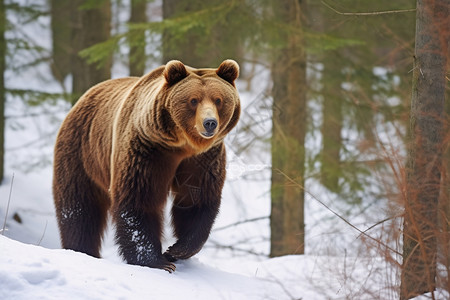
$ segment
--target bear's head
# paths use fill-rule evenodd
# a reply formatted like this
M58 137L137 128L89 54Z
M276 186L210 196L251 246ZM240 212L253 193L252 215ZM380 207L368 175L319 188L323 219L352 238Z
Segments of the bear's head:
M197 69L186 66L180 61L172 60L165 65L163 73L165 84L163 90L165 95L164 104L170 116L178 131L183 137L178 136L179 141L183 140L197 153L205 151L217 142L222 140L225 136L237 123L240 113L240 100L234 83L239 74L239 65L233 60L226 60L216 69Z

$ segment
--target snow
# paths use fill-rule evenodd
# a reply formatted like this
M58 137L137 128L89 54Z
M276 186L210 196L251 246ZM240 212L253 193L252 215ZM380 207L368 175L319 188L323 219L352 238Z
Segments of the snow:
M177 271L173 274L160 270L128 265L103 259L96 259L87 255L68 250L54 250L32 245L28 245L0 236L0 299L72 299L224 299L278 299L275 294L270 295L267 289L267 283L257 279L225 272L214 269L194 259L177 264Z
M162 270L130 265L111 259L96 259L85 254L63 249L51 249L19 242L0 235L0 299L178 299L295 299L396 299L395 286L387 285L383 288L379 282L394 284L395 274L390 274L385 262L379 258L344 258L325 256L288 256L264 260L260 262L241 263L238 267L234 261L228 261L229 267L236 272L226 272L210 266L196 258L178 262L176 271L171 274ZM416 299L428 299L425 295ZM368 276L372 273L378 276ZM441 293L442 298L447 294Z

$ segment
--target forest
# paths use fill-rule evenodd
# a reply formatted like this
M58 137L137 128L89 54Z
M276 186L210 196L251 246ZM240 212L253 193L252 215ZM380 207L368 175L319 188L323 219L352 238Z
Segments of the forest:
M450 0L398 0L394 1L326 0L0 0L0 207L1 235L26 244L37 244L50 249L60 248L51 192L53 149L59 127L70 109L89 88L107 79L143 75L175 58L194 68L217 68L224 59L234 59L240 66L240 76L236 84L240 94L242 109L239 124L227 137L227 177L220 216L199 259L222 270L227 263L275 261L279 258L305 257L315 261L340 261L334 266L320 263L319 269L340 284L327 286L314 277L317 292L311 299L446 299L450 296L450 129ZM273 277L286 299L307 299L299 285L301 269L291 273L289 282ZM113 246L105 246L106 260Z

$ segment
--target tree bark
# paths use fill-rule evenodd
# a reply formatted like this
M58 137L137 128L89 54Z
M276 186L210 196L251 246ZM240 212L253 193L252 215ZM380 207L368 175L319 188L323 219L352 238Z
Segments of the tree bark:
M185 64L195 67L204 67L204 58L198 55L197 50L199 37L194 33L188 33L188 37L181 38L169 30L165 30L162 35L163 55L163 64L171 60L176 59L181 61ZM195 3L189 3L183 0L163 0L163 18L168 19L179 15L177 14L195 11L196 7Z
M439 224L442 231L442 235L438 240L438 254L441 253L441 259L440 261L445 268L448 274L450 274L450 146L447 144L447 149L444 155L444 168L441 180L442 184L440 197L439 200ZM448 100L450 99L450 88L448 88L446 92L446 101L447 133L445 137L446 142L450 140L450 133L448 127L450 116L450 104ZM448 275L445 281L446 285L446 290L450 292L450 279ZM439 250L440 245L440 252Z
M4 147L5 125L5 110L6 94L6 90L4 78L4 73L6 69L6 49L7 51L5 35L6 27L6 16L5 5L4 0L0 0L0 184L3 180L4 176L4 158L5 154Z
M447 132L444 112L447 59L449 35L450 2L446 0L417 0L416 32L412 100L410 122L410 147L408 155L407 172L407 190L403 229L403 267L401 281L401 299L408 299L427 292L433 292L435 288L438 224L438 202L441 184L441 174L443 166L443 152L446 146L444 136Z
M242 20L238 30L236 25L237 21L228 21L223 19L217 12L217 7L226 10L224 6L228 4L234 6L229 14L233 17L232 12L240 8L239 5L233 4L234 1L227 1L215 0L210 0L206 2L183 0L163 0L163 18L166 19L174 18L176 23L177 16L186 17L192 14L192 24L198 22L195 15L196 12L209 10L211 14L218 16L217 22L212 24L205 24L208 28L208 30L194 26L182 34L175 31L178 29L167 29L163 31L162 37L163 63L173 59L177 59L188 65L195 67L216 67L225 59L231 58L239 62L242 57L242 47L245 36L241 27L249 20ZM241 77L246 70L242 67L240 75ZM242 9L246 8L244 4Z
M442 240L443 258L443 262L446 267L447 274L450 274L450 146L448 144L447 149L444 161L446 164L444 175L442 179L443 185L443 191L441 192L440 205L441 226L443 233ZM447 131L446 140L449 141L450 139L450 133L448 129L450 118L450 87L447 87L446 94L446 100ZM450 275L447 279L447 291L450 291ZM447 57L447 63L450 64L448 57L450 57L450 52ZM449 51L450 47L446 50Z
M51 67L52 73L53 75L58 81L63 82L66 76L71 73L71 33L70 18L72 13L70 9L72 0L51 0L51 19L52 41L52 53L53 59Z
M329 51L325 54L324 63L324 70L322 73L323 88L322 93L324 97L323 104L323 121L321 130L322 138L322 147L320 156L321 166L320 171L321 181L324 186L331 191L338 193L340 190L339 182L340 168L340 153L342 142L341 132L343 125L342 99L341 86L342 81L340 69L336 67L336 57L339 57L337 51Z
M130 76L142 76L145 71L145 64L146 58L145 51L146 41L145 32L142 32L136 39L130 47L129 60L129 72ZM129 23L142 23L147 21L146 12L146 8L147 2L144 0L131 0L131 13Z
M96 65L87 63L85 59L81 58L78 54L80 51L97 43L102 42L110 38L111 18L111 5L110 0L104 0L98 3L93 7L86 8L82 6L87 1L81 0L75 0L71 2L72 6L72 48L73 52L72 59L72 68L73 82L72 91L74 95L72 103L75 104L81 94L94 85L111 77L111 59L100 67Z
M270 253L271 257L289 254L304 254L304 189L305 157L304 144L307 126L306 117L306 58L304 46L303 26L301 18L305 5L305 1L293 0L273 1L273 8L276 21L280 23L280 34L282 46L275 55L272 67L273 89L273 113L272 120L273 124L271 145L272 163L271 194L271 248ZM286 25L290 30L284 29Z

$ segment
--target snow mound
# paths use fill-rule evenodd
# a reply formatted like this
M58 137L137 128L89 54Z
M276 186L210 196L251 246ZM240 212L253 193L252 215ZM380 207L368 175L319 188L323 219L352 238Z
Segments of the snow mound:
M277 287L259 279L225 272L209 267L194 259L177 263L177 271L171 275L165 271L124 264L103 259L97 259L84 254L68 250L54 249L48 249L38 246L24 244L0 235L0 299L97 299L219 299L277 299L276 294L280 292Z

